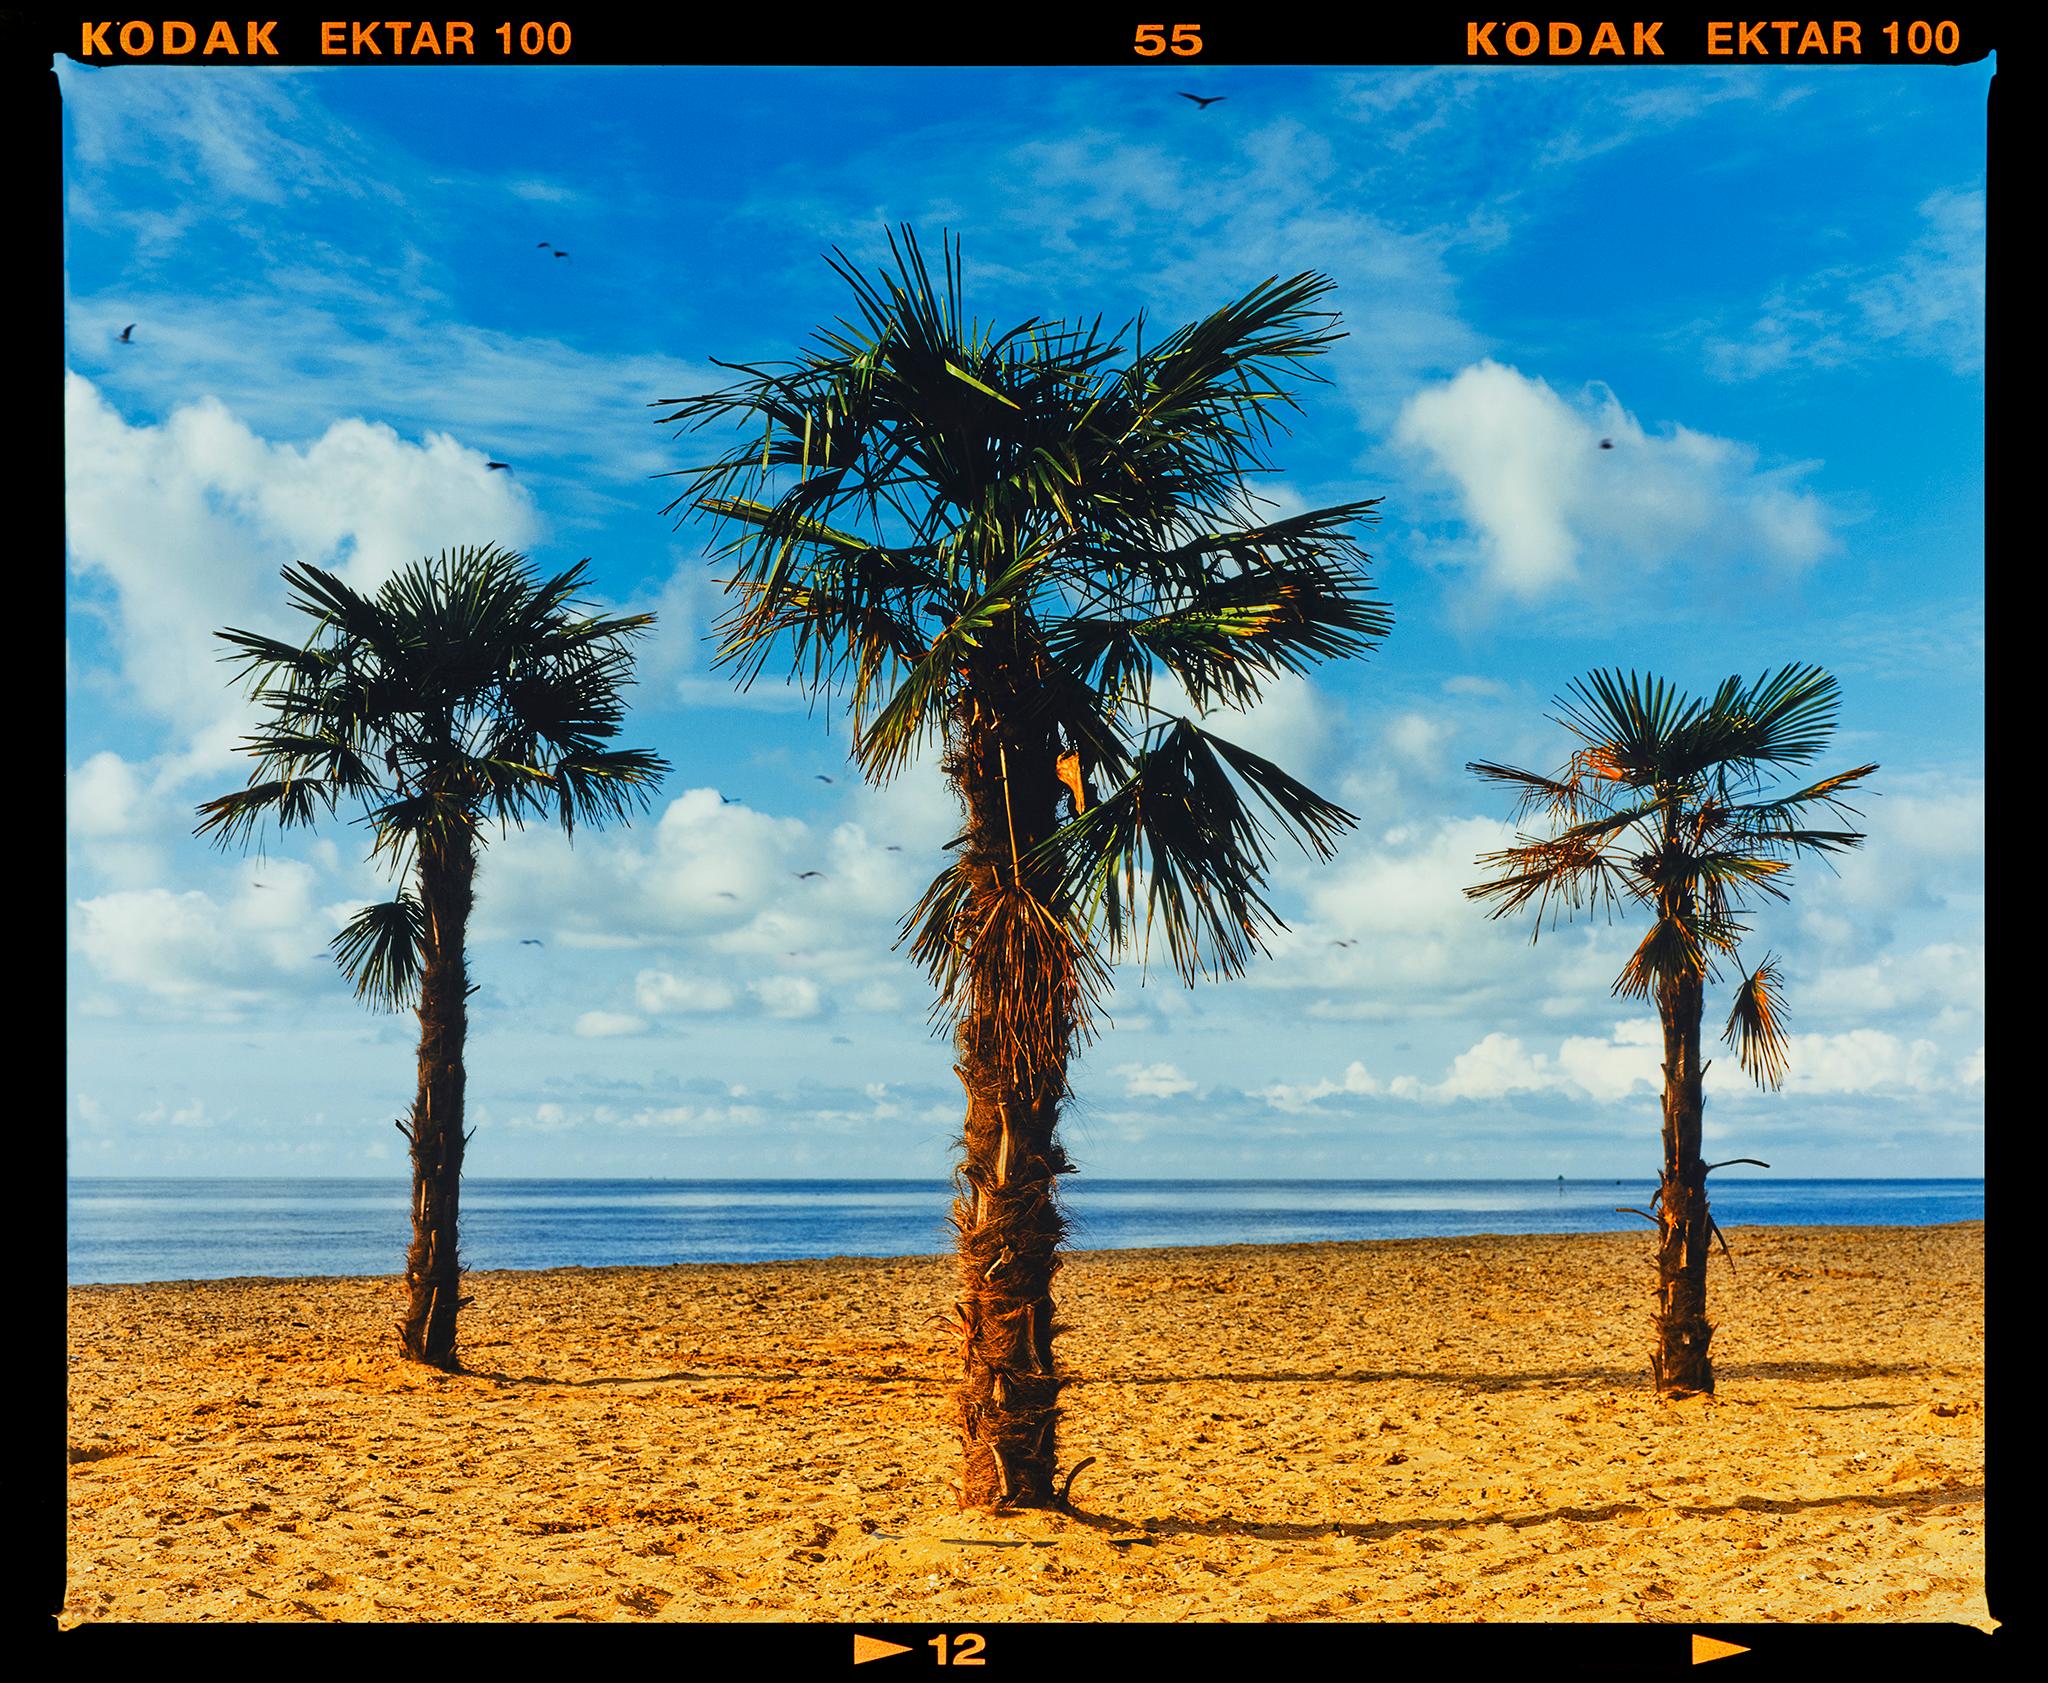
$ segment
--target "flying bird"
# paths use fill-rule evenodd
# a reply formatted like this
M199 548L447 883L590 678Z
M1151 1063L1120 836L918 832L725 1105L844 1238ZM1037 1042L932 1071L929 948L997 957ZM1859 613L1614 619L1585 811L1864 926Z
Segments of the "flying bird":
M817 780L827 784L833 784L835 780L831 777L824 774L814 774Z
M493 471L502 470L509 471L510 464L494 460L492 461L487 461L487 471Z
M1599 447L1604 450L1610 450L1614 448L1614 441L1610 438L1601 438Z
M900 844L889 844L884 850L894 852L904 851Z
M1179 96L1189 99L1197 104L1200 108L1204 109L1211 104L1220 102L1228 96L1216 96L1204 97L1182 92Z
M811 870L795 874L798 881L816 878L822 879L825 875L821 871Z
M117 342L124 343L132 343L131 335L136 324L131 322L122 331L118 336Z
M735 900L739 897L733 891L716 891L717 897Z
M541 940L533 938L525 938L519 943L523 945L530 945L543 948L544 944Z
M1347 948L1357 945L1356 938L1348 940L1334 940L1330 942L1331 945L1342 948Z
M740 804L740 799L737 797L726 797L721 794L720 799L722 805Z

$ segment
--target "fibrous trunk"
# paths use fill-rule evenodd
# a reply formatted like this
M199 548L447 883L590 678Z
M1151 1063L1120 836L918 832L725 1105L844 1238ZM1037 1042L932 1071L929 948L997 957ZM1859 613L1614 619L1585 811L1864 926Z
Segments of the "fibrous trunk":
M1074 1021L1072 972L1029 911L1052 891L1025 859L1056 825L1056 750L1043 728L1017 724L1024 707L1013 695L1005 707L969 706L956 719L947 765L969 820L960 865L969 878L957 934L970 952L968 998L956 1033L957 1067L968 1097L962 1157L955 1176L963 1369L956 1400L964 1454L961 1505L981 1509L1061 1506L1065 1493L1055 1486L1059 1380L1055 1364L1052 1287L1065 1226L1057 1201L1057 1176L1072 1169L1054 1135Z
M464 937L472 900L475 852L466 832L422 844L419 880L425 927L419 1018L418 1087L408 1130L412 1167L412 1240L407 1257L408 1306L400 1328L405 1356L445 1369L455 1368L457 1315L464 1300L459 1296L458 1225L460 1176L464 1145L464 1053L468 988Z
M1714 1383L1709 1347L1713 1330L1706 1317L1706 1278L1712 1232L1702 1157L1702 1076L1699 1034L1704 991L1699 977L1686 977L1665 983L1657 994L1664 1035L1663 1165L1658 1204L1658 1282L1653 1370L1658 1391L1674 1395L1712 1392Z

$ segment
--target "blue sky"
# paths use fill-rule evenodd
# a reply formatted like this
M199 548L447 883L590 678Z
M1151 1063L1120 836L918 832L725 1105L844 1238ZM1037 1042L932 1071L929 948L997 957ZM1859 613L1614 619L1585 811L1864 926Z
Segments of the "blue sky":
M279 567L310 560L367 587L419 555L494 540L555 566L588 555L606 602L656 612L628 736L674 762L655 809L626 831L492 841L472 925L471 1174L932 1176L949 1167L959 1091L895 928L937 866L956 814L931 762L874 791L847 764L845 735L774 682L737 697L700 643L718 602L698 531L671 529L660 472L704 457L647 406L726 383L713 362L783 356L848 305L826 250L877 266L892 222L960 235L975 313L1191 320L1277 273L1327 272L1348 332L1274 452L1283 507L1384 497L1370 549L1397 625L1375 658L1284 685L1228 731L1361 814L1334 863L1283 858L1273 893L1291 928L1243 980L1191 990L1127 966L1063 1127L1086 1175L1518 1176L1650 1174L1657 1158L1655 1021L1608 989L1635 938L1625 926L1492 924L1458 892L1507 835L1507 802L1462 769L1475 757L1550 768L1568 751L1549 701L1594 666L1642 666L1696 690L1795 660L1834 671L1845 696L1830 768L1877 760L1864 849L1834 874L1807 863L1751 940L1782 955L1794 1037L1787 1089L1756 1094L1725 1057L1708 1075L1707 1152L1808 1175L1981 1173L1983 1102L1983 440L1984 66L1857 71L1232 69L219 71L61 64L66 162L70 1160L72 1173L401 1174L413 1021L361 1009L322 951L344 916L385 887L346 823L223 856L191 838L194 805L243 781L233 744L252 716L209 646L221 625L287 630Z

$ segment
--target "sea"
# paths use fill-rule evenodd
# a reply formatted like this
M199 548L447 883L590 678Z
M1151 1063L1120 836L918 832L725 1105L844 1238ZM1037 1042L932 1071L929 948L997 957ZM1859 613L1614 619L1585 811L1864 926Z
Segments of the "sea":
M949 1252L951 1188L942 1181L474 1179L462 1188L460 1249L465 1267L479 1270L752 1262L845 1256L908 1256ZM1074 1250L1589 1232L1647 1226L1616 1206L1647 1206L1655 1183L1606 1180L1074 1180L1062 1183ZM68 1186L68 1278L73 1285L252 1277L391 1275L400 1272L409 1235L407 1182L394 1179L72 1179ZM1909 1226L1983 1219L1983 1179L1812 1179L1718 1176L1711 1183L1712 1208L1721 1227L1797 1225Z

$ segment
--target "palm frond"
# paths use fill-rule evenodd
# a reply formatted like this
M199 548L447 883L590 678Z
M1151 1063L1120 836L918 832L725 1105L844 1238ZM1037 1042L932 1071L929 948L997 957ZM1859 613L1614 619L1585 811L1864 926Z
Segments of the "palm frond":
M1559 720L1595 752L1594 761L1610 779L1640 787L1653 785L1664 778L1673 742L1680 738L1700 712L1701 704L1688 698L1659 677L1599 669L1571 683L1568 697L1558 697Z
M1758 1084L1774 1090L1781 1087L1788 1067L1788 1042L1784 1027L1781 973L1774 958L1769 955L1738 986L1724 1033L1724 1041L1736 1050L1741 1066Z
M1705 931L1700 920L1681 911L1667 910L1656 918L1612 986L1614 995L1643 1001L1652 997L1658 984L1706 975L1707 964Z
M1269 861L1267 828L1238 792L1237 778L1305 851L1329 857L1336 835L1356 824L1356 816L1315 794L1275 766L1183 719L1174 719L1151 748L1137 757L1129 780L1049 837L1043 848L1057 870L1063 898L1101 922L1112 950L1133 944L1145 960L1155 925L1163 930L1174 967L1185 980L1239 974L1269 933L1286 927L1262 895ZM1145 884L1143 922L1136 918L1141 878Z
M1554 917L1556 907L1574 916L1582 909L1608 907L1622 900L1641 897L1624 867L1608 857L1599 839L1572 832L1552 837L1519 837L1514 846L1480 855L1476 863L1496 873L1489 880L1463 889L1465 896L1476 901L1493 903L1489 918L1505 917L1534 901L1536 908L1535 933L1542 929L1546 915Z
M1810 760L1824 748L1833 730L1840 699L1837 680L1817 666L1788 665L1745 686L1737 676L1727 679L1691 726L1683 748L1690 762L1700 767L1726 762L1742 766L1799 764Z
M1517 792L1515 820L1518 824L1539 813L1564 827L1574 827L1584 822L1588 813L1603 817L1612 814L1612 805L1588 787L1583 779L1572 771L1557 778L1490 761L1468 762L1466 769L1483 779L1506 784Z
M396 1011L417 1004L423 968L426 936L425 915L420 901L408 891L400 891L393 901L372 903L357 911L330 943L340 969L351 980L359 998L376 1010Z

